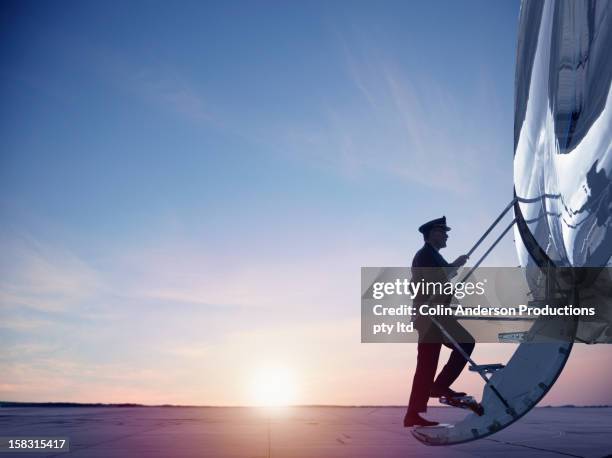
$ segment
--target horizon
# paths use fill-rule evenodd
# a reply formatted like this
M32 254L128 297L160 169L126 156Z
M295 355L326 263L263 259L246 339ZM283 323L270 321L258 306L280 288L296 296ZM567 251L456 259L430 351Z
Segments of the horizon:
M0 401L0 408L3 408L2 404L8 404L5 408L14 407L21 407L17 404L23 404L23 407L131 407L150 407L154 408L165 407L188 408L242 408L272 410L279 410L295 408L400 408L405 409L406 405L388 405L384 404L352 405L316 404L303 404L276 406L254 405L187 405L165 404L156 405L132 403L83 403L54 401L46 402L6 401ZM612 404L597 404L587 405L562 404L558 405L536 405L533 409L542 408L611 408ZM455 409L455 407L447 405L434 405L427 408L435 409L439 408L450 409Z

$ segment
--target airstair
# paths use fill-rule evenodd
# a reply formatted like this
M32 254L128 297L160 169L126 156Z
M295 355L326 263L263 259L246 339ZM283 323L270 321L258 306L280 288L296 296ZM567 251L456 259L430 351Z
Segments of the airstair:
M461 346L436 318L430 317L452 346L467 360L470 371L478 374L484 382L484 386L480 403L484 408L477 413L469 413L464 419L453 425L441 425L430 427L416 427L411 431L415 438L427 445L448 445L472 441L489 435L513 423L535 406L551 387L562 370L572 348L573 340L544 342L531 341L527 338L529 333L517 332L500 334L500 342L521 342L515 353L506 364L497 363L479 364L466 353ZM577 320L567 320L561 321L536 319L531 329L569 336L575 336ZM516 216L501 232L474 265L460 281L465 282L482 263L514 225L517 221ZM469 251L467 255L472 255L511 209L518 203L519 199L515 197L502 211ZM565 329L547 329L561 326Z

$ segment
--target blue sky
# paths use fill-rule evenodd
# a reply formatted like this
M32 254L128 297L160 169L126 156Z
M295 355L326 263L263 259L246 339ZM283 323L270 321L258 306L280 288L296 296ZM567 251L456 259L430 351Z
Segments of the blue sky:
M375 227L383 217L390 227L450 211L445 204L448 190L462 192L465 204L480 198L488 170L470 174L471 163L483 152L505 186L492 189L496 208L511 194L509 168L512 152L508 124L512 122L513 60L518 6L510 1L501 5L437 3L417 6L402 2L378 7L368 3L302 4L265 3L181 4L132 3L112 8L83 2L39 5L25 2L16 4L5 13L2 130L4 145L2 191L11 213L23 209L83 235L104 240L140 234L145 227L164 225L171 214L196 234L207 228L215 237L244 236L239 228L227 228L247 219L266 235L272 226L290 231L296 226L287 220L315 220L338 231L348 221ZM436 169L449 180L442 187L418 176ZM440 204L435 210L423 209L422 200L434 198Z
M445 214L452 228L447 258L465 252L512 196L513 87L518 2L243 2L124 2L111 5L98 2L4 2L0 22L0 46L2 50L0 128L0 245L6 254L0 262L3 363L9 370L3 389L5 399L232 404L249 403L238 381L265 364L292 366L302 382L300 403L402 403L407 388L395 381L394 365L410 369L411 357L395 360L381 347L359 345L359 267L365 265L406 265L421 242L416 229L423 221ZM345 390L349 379L368 366L390 385L385 399L374 399L368 387ZM488 265L518 265L510 236L492 256Z

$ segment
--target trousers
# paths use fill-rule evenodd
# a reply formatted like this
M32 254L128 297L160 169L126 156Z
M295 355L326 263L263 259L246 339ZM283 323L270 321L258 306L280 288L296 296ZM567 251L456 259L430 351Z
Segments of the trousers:
M432 390L445 390L457 379L467 362L463 356L442 333L438 327L430 318L423 316L418 316L415 322L415 326L419 334L419 340L417 350L417 361L408 408L408 413L417 413L426 412L428 399ZM474 337L453 317L438 317L437 320L452 337L456 340L467 355L471 355L475 345ZM438 376L434 380L442 344L453 350L448 361Z

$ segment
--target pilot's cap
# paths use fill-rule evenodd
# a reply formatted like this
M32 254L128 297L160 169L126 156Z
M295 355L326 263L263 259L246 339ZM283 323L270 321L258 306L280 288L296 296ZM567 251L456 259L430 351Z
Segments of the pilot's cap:
M429 231L434 228L439 227L446 231L450 231L452 229L446 225L446 218L445 216L432 220L425 223L418 228L419 232L420 232L424 235L428 235Z

